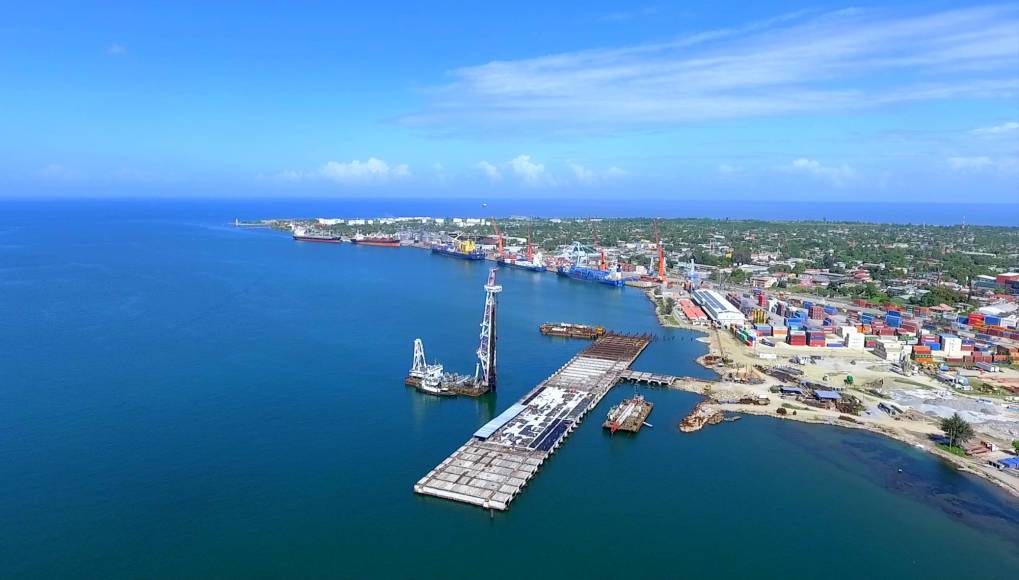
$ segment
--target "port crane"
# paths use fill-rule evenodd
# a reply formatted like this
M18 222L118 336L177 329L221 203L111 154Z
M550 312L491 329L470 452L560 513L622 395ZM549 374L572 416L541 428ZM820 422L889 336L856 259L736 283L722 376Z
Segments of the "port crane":
M496 219L493 216L492 221L493 228L496 235L497 241L497 256L500 260L504 258L504 238L498 226Z
M653 227L658 258L657 273L658 281L663 284L666 282L665 263L664 249L661 240L657 220L653 220Z

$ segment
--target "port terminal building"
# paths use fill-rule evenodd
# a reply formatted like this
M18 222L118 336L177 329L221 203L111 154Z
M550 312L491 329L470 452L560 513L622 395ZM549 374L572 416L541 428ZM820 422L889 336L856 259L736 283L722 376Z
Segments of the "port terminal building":
M711 320L723 326L743 326L746 322L746 318L742 312L716 291L708 289L699 289L693 291L692 296L694 300L703 310Z

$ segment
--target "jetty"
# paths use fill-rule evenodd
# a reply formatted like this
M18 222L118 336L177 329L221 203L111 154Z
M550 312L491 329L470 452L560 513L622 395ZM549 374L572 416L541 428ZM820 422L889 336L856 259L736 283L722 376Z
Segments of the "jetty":
M552 375L526 394L523 398L477 430L469 440L413 485L416 493L474 505L487 509L504 511L581 421L621 379L630 366L651 341L650 335L626 335L606 332Z

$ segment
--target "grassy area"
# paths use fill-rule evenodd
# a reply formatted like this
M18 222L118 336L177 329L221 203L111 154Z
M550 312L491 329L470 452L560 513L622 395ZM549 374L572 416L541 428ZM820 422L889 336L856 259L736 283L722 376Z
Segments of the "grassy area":
M936 446L941 449L948 452L961 457L966 457L966 455L962 448L955 446L950 446L946 444L941 443L937 443Z
M788 409L801 410L805 411L810 409L807 407L795 405L788 403L782 403L782 405L781 406Z

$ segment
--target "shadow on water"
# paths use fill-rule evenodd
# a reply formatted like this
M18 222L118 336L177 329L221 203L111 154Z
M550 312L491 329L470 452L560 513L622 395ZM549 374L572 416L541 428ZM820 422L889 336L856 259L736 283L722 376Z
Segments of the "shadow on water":
M1019 547L1019 503L1006 493L979 480L973 475L960 472L950 464L941 460L933 461L928 453L875 434L834 426L780 424L776 430L783 439L810 453L812 457L848 473L854 473L881 488L944 513L956 521L981 531L995 534ZM803 430L809 431L805 437Z

